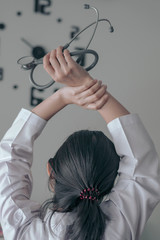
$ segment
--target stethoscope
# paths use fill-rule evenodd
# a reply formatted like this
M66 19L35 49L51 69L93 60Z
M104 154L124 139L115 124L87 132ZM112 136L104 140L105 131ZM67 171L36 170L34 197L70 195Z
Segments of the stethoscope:
M72 38L69 43L67 43L63 46L63 50L68 48L73 41L83 32L93 25L95 24L95 27L92 35L85 49L72 52L70 52L70 55L73 56L78 56L76 62L81 65L84 54L90 54L94 56L94 60L93 60L92 64L85 68L86 71L88 71L92 69L97 63L99 59L99 57L96 51L89 49L88 48L93 39L94 36L99 22L102 21L106 21L109 23L110 27L110 32L112 32L115 30L108 19L99 19L99 13L97 9L97 8L94 7L87 4L85 4L84 7L86 9L93 9L96 13L97 18L95 22L92 23L83 29ZM54 84L55 82L53 79L48 83L44 85L40 85L35 82L33 75L35 69L39 64L43 64L43 58L37 59L34 58L30 56L24 56L17 61L18 64L20 64L22 69L27 70L31 70L30 72L29 79L31 83L35 88L40 89L44 89L48 88Z

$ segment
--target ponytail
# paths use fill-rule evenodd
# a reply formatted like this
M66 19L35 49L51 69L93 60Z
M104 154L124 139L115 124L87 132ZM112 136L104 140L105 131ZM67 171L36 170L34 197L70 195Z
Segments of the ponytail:
M106 224L106 220L110 220L109 219L102 211L97 201L88 199L84 199L79 202L79 204L76 209L76 217L74 223L71 227L70 231L70 235L68 234L71 240L76 240L74 239L83 240L101 240L103 237Z
M114 181L117 175L117 171L119 166L119 157L116 153L113 143L100 131L93 131L83 130L74 133L64 142L57 152L54 158L50 159L49 163L52 169L51 174L51 179L54 179L54 195L51 203L53 211L74 212L76 216L74 223L67 228L66 233L66 239L77 240L102 240L106 226L107 221L109 221L109 216L105 215L100 206L103 198L105 196L110 192L114 184Z

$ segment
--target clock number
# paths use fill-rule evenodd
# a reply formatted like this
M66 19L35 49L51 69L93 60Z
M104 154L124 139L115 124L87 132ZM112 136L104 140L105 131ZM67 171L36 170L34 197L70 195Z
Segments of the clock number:
M5 23L0 23L0 30L4 30L6 27Z
M77 26L72 26L72 30L73 29L70 33L70 38L72 39L80 30L81 29ZM80 38L78 37L76 38L74 39L77 40Z
M13 87L14 90L16 90L20 87L16 84L14 84Z
M3 68L0 68L0 81L4 80L3 79Z
M30 101L30 105L33 106L35 106L42 102L44 99L43 98L39 98L35 96L35 92L39 91L37 92L42 92L45 90L41 89L37 89L33 87L31 89Z
M46 8L51 6L52 3L51 0L35 0L34 12L39 13L46 15L50 15L52 13L48 11L46 11Z
M31 87L30 103L31 106L36 106L41 103L44 99L42 98L36 97L35 94L37 92L43 92L46 90L42 89L36 89L35 87ZM58 90L60 89L58 88L54 88L53 90L53 94L54 93Z

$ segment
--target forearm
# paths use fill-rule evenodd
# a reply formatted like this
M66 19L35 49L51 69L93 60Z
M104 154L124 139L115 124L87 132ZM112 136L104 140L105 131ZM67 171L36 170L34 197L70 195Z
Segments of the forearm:
M121 117L121 116L129 114L129 111L121 104L109 93L108 94L108 99L105 105L99 110L98 111L103 118L106 122L108 125L108 123L116 118Z
M49 119L62 109L67 105L63 99L62 96L61 89L59 90L42 102L34 108L33 107L32 112L39 116L40 117L48 121Z

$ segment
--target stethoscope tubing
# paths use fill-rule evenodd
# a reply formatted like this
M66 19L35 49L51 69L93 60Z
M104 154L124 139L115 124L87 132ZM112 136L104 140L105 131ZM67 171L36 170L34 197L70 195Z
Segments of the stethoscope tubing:
M89 49L88 48L95 34L98 24L98 22L105 21L106 21L109 23L110 27L110 32L112 32L114 31L113 27L108 19L104 18L103 19L99 19L99 14L98 10L94 7L91 7L87 4L85 4L85 8L87 9L91 8L95 10L97 17L96 21L90 24L84 28L79 32L71 39L69 43L67 43L63 46L63 50L68 48L73 41L83 32L93 25L95 24L95 27L92 35L89 41L89 42L84 50L81 50L70 52L71 57L72 56L78 56L76 62L81 65L81 63L82 59L85 54L90 54L94 56L94 60L93 60L92 64L85 68L86 71L90 71L97 63L99 59L99 57L96 51ZM49 83L42 85L38 84L34 81L34 77L33 74L36 68L39 64L43 64L43 58L39 59L34 59L34 58L30 61L26 63L21 63L28 57L22 57L16 62L21 65L21 68L27 70L31 70L29 77L29 79L32 85L38 89L44 89L48 88L54 84L56 80L52 79Z
M29 79L32 85L38 89L44 89L48 88L54 84L55 82L53 78L49 83L42 85L38 84L34 81L34 77L33 74L35 70L35 69L39 64L43 64L43 60L41 59L37 60L34 62L33 60L32 64L33 64L31 68L31 73L30 71ZM99 57L96 51L90 49L86 49L84 50L83 50L71 52L70 53L71 56L78 56L82 55L81 56L85 54L90 54L94 56L94 60L91 65L85 68L86 71L90 71L97 63L99 59ZM31 66L31 63L30 64Z

